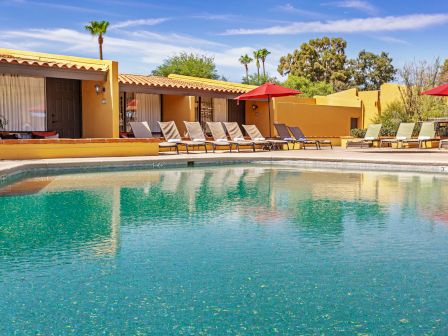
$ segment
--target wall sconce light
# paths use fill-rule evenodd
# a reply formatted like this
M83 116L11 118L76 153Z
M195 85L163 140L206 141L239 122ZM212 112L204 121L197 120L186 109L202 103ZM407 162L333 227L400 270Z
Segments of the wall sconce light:
M106 91L105 87L102 86L98 84L95 84L95 91L97 95L104 93Z
M253 111L257 110L258 109L258 105L254 104L253 103L251 107Z

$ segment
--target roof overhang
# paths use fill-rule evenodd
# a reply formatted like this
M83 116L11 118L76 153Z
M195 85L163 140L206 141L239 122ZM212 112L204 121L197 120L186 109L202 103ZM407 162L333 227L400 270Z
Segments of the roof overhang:
M143 85L131 84L126 84L120 83L119 87L121 92L130 92L139 93L158 94L173 95L186 96L196 96L216 98L220 98L231 99L235 98L240 94L236 93L230 93L222 92L210 91L199 89L180 88L168 87L156 87Z
M73 69L61 68L47 67L23 64L0 63L0 74L9 74L26 76L39 77L50 77L70 79L87 80L103 81L107 80L107 71L90 70L80 69Z

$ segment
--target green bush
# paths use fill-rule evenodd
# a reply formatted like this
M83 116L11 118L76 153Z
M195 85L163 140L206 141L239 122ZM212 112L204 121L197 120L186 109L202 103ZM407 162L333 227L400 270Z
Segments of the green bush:
M401 122L410 122L412 121L410 117L406 112L403 105L400 101L395 101L387 106L380 116L377 117L374 121L374 123L381 123L382 125L380 136L395 136L397 132L399 126Z
M355 128L350 130L350 135L356 138L364 138L366 133L367 129L363 129Z

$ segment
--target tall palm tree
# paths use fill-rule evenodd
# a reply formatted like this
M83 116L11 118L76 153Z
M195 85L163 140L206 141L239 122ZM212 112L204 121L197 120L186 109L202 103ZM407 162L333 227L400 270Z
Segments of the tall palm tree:
M88 24L90 25L85 26L85 29L90 32L92 36L98 36L98 40L100 57L101 61L103 58L103 52L102 48L104 39L103 40L103 35L105 35L106 34L109 23L108 21L92 21Z
M258 81L259 83L260 81L260 59L261 57L260 50L256 50L258 51L253 51L253 55L256 62L257 71Z
M265 48L262 49L258 50L262 64L263 70L263 75L265 79L266 77L265 64L267 56L272 53Z
M243 55L239 58L239 62L244 65L246 73L246 81L247 81L249 77L249 73L248 64L252 62L254 60L246 54L244 55Z

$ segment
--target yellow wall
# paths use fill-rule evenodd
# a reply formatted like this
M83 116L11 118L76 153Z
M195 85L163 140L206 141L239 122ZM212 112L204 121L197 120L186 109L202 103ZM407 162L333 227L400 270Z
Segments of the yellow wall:
M130 156L151 156L158 155L159 151L159 144L156 142L126 142L120 143L93 142L89 143L71 143L48 143L50 144L36 143L8 144L0 143L0 159L7 160L45 159L46 158L64 158L87 157L107 157Z
M350 122L351 118L358 118L358 127L361 127L362 117L362 111L361 107L334 106L312 104L313 100L306 100L302 98L294 97L283 97L274 99L271 105L271 119L272 123L283 123L292 126L299 126L307 137L314 138L334 137L347 136L350 134ZM260 106L257 110L253 111L250 104L246 104L246 124L256 124L261 133L265 136L269 135L267 102L252 102ZM276 135L275 130L272 124L272 136Z
M196 121L195 112L195 96L183 96L167 95L163 95L163 108L162 115L163 121L175 121L181 135L184 136L186 129L183 121Z
M364 111L362 127L367 128L369 124L374 123L376 118L376 117L380 115L380 103L379 98L380 94L379 91L359 91L359 97L362 102L363 113Z
M386 84L383 84L380 89L380 110L383 111L387 108L388 105L392 103L401 99L400 87L403 87L398 84L390 83Z
M118 73L118 63L111 61L103 61L108 63L109 69L107 81L103 82L93 81L82 81L82 136L85 138L115 138L119 137L119 96ZM100 94L96 94L95 87L96 83L105 88L105 92Z

